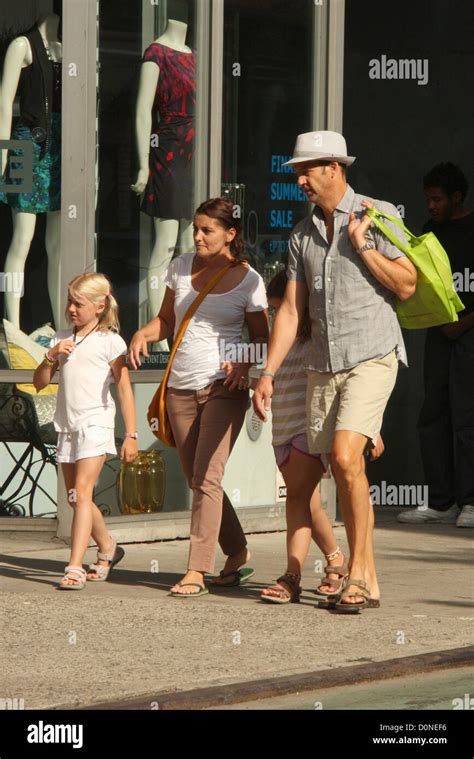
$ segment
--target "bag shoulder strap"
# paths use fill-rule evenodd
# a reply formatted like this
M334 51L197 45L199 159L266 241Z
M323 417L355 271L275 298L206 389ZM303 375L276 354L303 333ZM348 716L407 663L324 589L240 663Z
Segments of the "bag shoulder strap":
M231 262L222 269L211 279L193 302L189 306L182 320L174 341L173 346L161 385L166 386L172 363L186 330L194 314L199 306L207 295L219 282L228 270L241 263L240 260L236 262Z
M366 210L367 214L375 224L395 246L403 252L407 254L407 246L401 242L401 241L388 226L381 221L379 217L383 217L400 227L408 235L409 239L416 238L401 221L401 220L396 217L386 214L374 208L367 208Z

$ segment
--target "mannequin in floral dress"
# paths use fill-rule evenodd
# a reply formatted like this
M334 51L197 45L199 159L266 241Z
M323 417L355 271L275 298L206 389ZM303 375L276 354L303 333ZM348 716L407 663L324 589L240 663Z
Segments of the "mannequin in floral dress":
M139 158L139 171L136 183L131 187L135 192L143 195L141 210L154 219L155 242L151 255L148 276L148 294L150 314L152 318L159 312L165 289L160 276L167 269L179 240L181 253L192 251L193 177L195 86L195 52L185 45L187 25L171 18L163 35L150 45L144 53L137 104L136 129ZM161 348L167 350L167 345L165 340Z

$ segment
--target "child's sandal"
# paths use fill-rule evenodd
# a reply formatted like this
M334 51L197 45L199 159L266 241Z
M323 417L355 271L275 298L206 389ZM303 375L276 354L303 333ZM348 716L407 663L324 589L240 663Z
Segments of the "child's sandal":
M280 604L293 603L298 603L300 599L301 589L300 583L301 575L287 572L282 576L277 579L276 584L266 589L271 591L275 594L271 595L262 593L260 597L263 601ZM281 584L283 581L288 587L288 589Z
M342 564L338 566L329 564L324 568L325 575L320 581L314 592L320 599L325 600L333 599L341 594L344 588L348 575L348 561L341 549L338 547L337 551L332 554L326 555L327 560L339 554L342 558ZM333 590L327 591L321 590L321 586L332 586ZM338 579L330 579L328 575L333 574L337 575Z
M90 576L87 573L87 580L95 582L104 581L108 579L113 568L124 556L124 549L118 546L116 541L114 540L113 550L109 553L103 553L99 551L97 553L97 561L102 560L109 561L109 564L106 566L98 564L90 564L88 572L93 572L96 576Z
M80 590L84 588L86 584L87 576L85 569L81 566L68 565L65 569L63 578L56 588L64 590ZM65 584L63 580L72 580L74 584Z

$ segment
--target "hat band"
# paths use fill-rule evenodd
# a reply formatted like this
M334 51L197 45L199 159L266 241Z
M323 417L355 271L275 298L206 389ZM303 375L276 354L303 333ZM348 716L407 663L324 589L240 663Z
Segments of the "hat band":
M297 158L305 156L318 158L323 156L327 157L331 156L333 157L346 158L348 157L336 154L323 151L316 151L302 150L300 151L295 151L293 158Z

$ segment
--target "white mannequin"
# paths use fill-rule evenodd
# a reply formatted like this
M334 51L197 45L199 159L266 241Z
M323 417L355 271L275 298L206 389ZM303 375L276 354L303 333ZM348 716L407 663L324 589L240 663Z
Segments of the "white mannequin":
M19 36L9 45L5 59L1 90L2 95L0 103L0 139L11 139L13 105L17 90L22 69L33 63L31 45L26 37ZM47 213L45 243L48 259L48 287L56 328L60 323L60 211ZM5 263L5 272L24 273L25 265L36 227L36 214L12 210L13 224L13 235ZM59 62L62 58L62 45L58 38L59 16L51 13L39 19L38 26L40 33L47 45L54 60ZM20 299L10 292L5 292L6 316L16 327L20 328ZM5 171L7 160L7 150L1 150L1 175Z
M192 220L186 219L170 219L154 218L155 243L151 253L148 277L148 298L150 319L156 316L160 309L166 288L160 277L168 266L173 257L178 239L180 240L182 253L193 250ZM141 70L136 111L136 133L139 163L138 177L131 189L139 195L144 192L149 177L149 158L152 123L152 110L159 79L160 69L154 62L146 61L141 65ZM185 43L187 31L187 24L170 18L164 33L155 42L185 53L193 52ZM162 341L153 345L159 350L168 350L167 341Z

